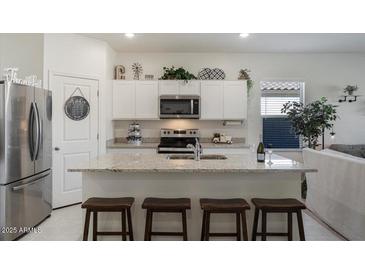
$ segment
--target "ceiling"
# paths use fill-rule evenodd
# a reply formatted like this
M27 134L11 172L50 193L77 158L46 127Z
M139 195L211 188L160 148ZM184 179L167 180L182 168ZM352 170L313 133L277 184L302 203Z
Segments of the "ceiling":
M213 52L242 53L337 53L341 52L348 53L365 53L365 34L282 34L284 33L276 34L272 33L268 34L252 34L246 38L242 38L237 34L206 34L189 33L171 34L146 34L138 33L132 38L127 38L123 33L95 34L90 33L83 35L105 41L115 50L119 52Z

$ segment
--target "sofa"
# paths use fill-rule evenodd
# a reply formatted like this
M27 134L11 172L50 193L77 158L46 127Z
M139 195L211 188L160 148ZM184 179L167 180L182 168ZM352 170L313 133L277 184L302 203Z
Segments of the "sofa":
M308 208L330 226L349 240L365 240L365 159L362 154L365 145L355 145L351 146L337 145L332 145L331 148L320 151L309 149L303 149L303 158L305 166L318 169L318 173L310 173L306 174L307 182L307 195L306 204Z
M347 154L351 155L356 157L365 158L365 146L364 144L356 145L351 145L337 144L333 144L331 145L330 145L329 149L333 150Z

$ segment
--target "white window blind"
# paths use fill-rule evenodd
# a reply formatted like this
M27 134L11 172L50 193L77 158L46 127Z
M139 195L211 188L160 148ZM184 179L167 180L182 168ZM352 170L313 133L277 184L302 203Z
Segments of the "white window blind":
M302 102L302 82L294 82L280 81L278 82L261 82L261 115L266 117L275 116L281 116L285 118L286 114L281 113L281 108L282 110L284 104L290 101L293 102Z
M303 102L304 94L304 83L296 81L264 81L260 83L261 93L261 112L263 123L263 140L265 147L269 147L283 149L292 148L299 148L301 145L300 137L296 135L292 127L291 121L287 118L285 113L281 113L284 104L288 102Z
M261 115L264 116L286 116L286 114L285 113L281 113L281 109L282 109L284 104L290 101L293 102L300 102L300 97L298 96L295 97L291 96L269 97L271 96L267 97L261 97Z

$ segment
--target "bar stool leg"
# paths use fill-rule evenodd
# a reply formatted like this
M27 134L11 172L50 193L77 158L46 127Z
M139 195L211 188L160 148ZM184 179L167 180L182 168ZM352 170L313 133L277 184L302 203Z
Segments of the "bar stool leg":
M240 213L236 213L236 231L237 237L236 235L237 241L241 241L241 226L240 217Z
M208 241L209 241L210 225L210 212L207 212L206 215L206 219L205 234L205 240Z
M131 212L129 207L127 210L128 229L129 239L130 241L134 241L133 230L132 225Z
M85 222L84 226L83 241L87 241L88 239L89 226L90 220L90 216L91 212L88 208L86 211Z
M187 223L186 214L186 210L182 210L182 216L183 232L183 240L186 241L188 240L187 231Z
M153 211L150 211L149 221L148 234L148 241L151 241L152 233L152 226L153 222L152 224L153 218Z
M288 212L287 217L288 233L288 241L292 241L292 212Z
M97 211L93 211L93 241L97 241L97 235L98 219L98 213Z
M257 232L258 226L259 210L260 209L255 208L254 220L253 227L252 237L252 241L256 241Z
M266 222L267 218L267 214L265 210L262 210L262 235L261 239L262 241L266 241L266 236L267 224Z
M297 213L298 227L299 231L300 241L305 241L305 236L303 222L301 211L302 210L298 210Z
M203 214L202 224L201 237L201 241L204 241L205 240L205 236L206 220L206 212L204 209Z
M248 241L248 233L247 228L246 213L244 209L241 213L242 222L243 238L244 241Z
M125 241L127 240L126 231L126 213L124 208L121 213L122 225L122 231L123 235L122 236L122 240Z
M144 240L147 241L148 241L150 237L149 233L150 234L149 230L150 226L151 213L150 210L147 210L146 217L145 232Z

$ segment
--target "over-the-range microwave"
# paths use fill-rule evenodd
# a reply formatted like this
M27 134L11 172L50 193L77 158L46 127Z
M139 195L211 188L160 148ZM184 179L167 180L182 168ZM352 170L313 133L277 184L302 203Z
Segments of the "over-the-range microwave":
M177 119L175 118L182 119L180 118L187 119L200 119L200 96L190 95L161 95L159 99L159 117L162 119Z

